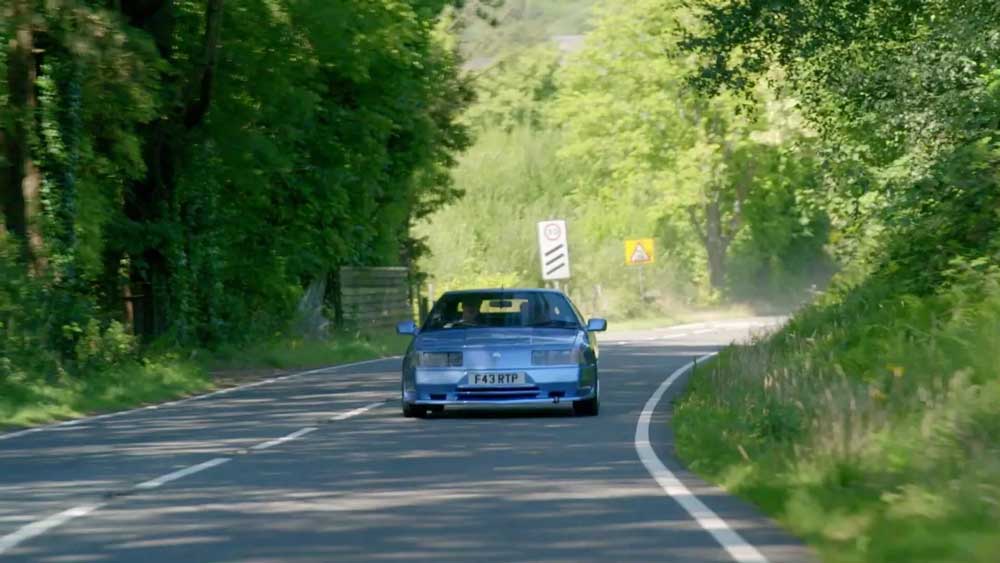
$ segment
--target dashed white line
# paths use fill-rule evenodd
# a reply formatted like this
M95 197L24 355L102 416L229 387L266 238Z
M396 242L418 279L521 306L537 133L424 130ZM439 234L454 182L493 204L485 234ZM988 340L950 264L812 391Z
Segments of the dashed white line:
M250 450L262 450L297 439L319 429L316 427L306 427L283 437L264 442L251 447Z
M0 538L0 556L12 549L21 543L38 536L69 521L86 515L104 506L104 503L97 503L78 506L50 516L44 519L26 525L14 532Z
M330 418L330 421L342 421L364 413L375 408L385 405L386 401L380 401L337 415Z
M727 551L732 559L739 563L769 563L767 558L741 536L691 492L662 462L650 444L649 429L653 413L663 395L678 379L696 364L690 363L672 373L657 389L646 403L641 413L637 424L634 441L636 450L641 461L651 475L666 493L671 497L704 529ZM702 361L712 357L714 353L698 359Z
M73 519L85 516L106 505L106 503L98 503L78 506L24 526L10 534L0 537L0 555L23 542L38 536ZM165 475L134 485L133 490L150 490L158 488L168 483L224 464L232 460L232 458L219 457L169 473ZM258 451L267 449L302 437L319 429L318 427L306 427L285 436L257 444L249 449ZM386 401L378 401L331 417L329 421L341 421L357 416L386 404Z
M137 484L134 488L139 489L155 489L169 482L224 464L232 460L229 458L214 458L214 459L192 466L161 476L154 479Z

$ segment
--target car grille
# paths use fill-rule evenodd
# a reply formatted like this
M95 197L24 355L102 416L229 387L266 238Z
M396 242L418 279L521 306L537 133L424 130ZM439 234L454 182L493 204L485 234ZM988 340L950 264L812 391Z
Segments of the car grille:
M506 400L533 398L539 397L539 388L533 384L528 386L508 387L499 387L495 388L487 387L467 387L459 386L457 389L457 399L462 400Z

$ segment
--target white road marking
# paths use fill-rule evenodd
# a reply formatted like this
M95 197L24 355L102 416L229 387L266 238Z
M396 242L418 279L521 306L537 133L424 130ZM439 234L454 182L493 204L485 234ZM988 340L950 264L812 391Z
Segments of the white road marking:
M104 503L97 503L78 506L50 516L44 519L25 525L13 533L0 537L0 556L22 543L36 537L73 519L84 516L104 506Z
M283 437L258 444L249 448L252 450L263 450L287 442L297 439L319 429L316 427L306 427Z
M122 416L148 410L154 410L200 400L237 391L288 379L332 371L336 371L386 361L399 359L399 355L391 357L363 361L321 368L290 374L232 387L173 401L122 411L93 416L1 434L0 441L6 440L30 434L89 423L94 421Z
M690 333L692 335L696 335L708 333L712 332L717 329L707 328L709 329L705 329L695 330Z
M685 337L690 335L690 333L679 333L681 334L667 335L659 337L660 340L667 340L681 338Z
M329 419L331 421L342 421L364 413L375 408L386 405L386 401L381 401L374 403L334 416Z
M38 521L27 524L16 531L0 538L0 555L23 542L38 536L73 519L84 516L103 507L108 503L99 503L75 507ZM220 457L175 471L159 477L134 485L135 490L149 490L158 488L168 483L229 462L233 459ZM283 437L261 443L251 447L252 450L262 450L297 439L317 430L319 427L306 427ZM385 405L386 401L380 401L345 412L330 418L330 421L341 421L360 415L373 409Z
M135 485L134 489L155 489L167 483L229 462L232 458L214 458L214 459L192 466Z
M741 563L769 563L767 558L743 538L699 499L664 465L651 446L649 428L653 413L663 395L678 379L696 364L690 363L672 373L657 389L646 403L640 415L635 432L634 444L639 457L644 466L665 492L684 508L699 525L713 536L718 543L727 551L734 561ZM717 354L713 353L703 357L697 361L703 361Z
M702 328L708 326L708 323L702 322L697 323L691 323L679 325L675 325L670 327L665 327L669 330L682 330L698 328Z

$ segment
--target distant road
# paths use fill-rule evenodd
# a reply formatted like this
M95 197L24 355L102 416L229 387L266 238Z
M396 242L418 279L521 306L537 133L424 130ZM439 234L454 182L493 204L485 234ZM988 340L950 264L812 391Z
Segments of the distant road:
M315 372L173 405L0 439L0 559L43 561L402 561L641 561L704 562L749 561L810 561L807 551L752 508L691 476L674 460L668 423L670 402L687 378L677 369L772 321L752 318L609 336L601 348L602 413L596 418L573 418L569 406L516 412L452 411L428 420L402 419L398 407L398 358ZM665 392L660 402L649 400L659 389Z

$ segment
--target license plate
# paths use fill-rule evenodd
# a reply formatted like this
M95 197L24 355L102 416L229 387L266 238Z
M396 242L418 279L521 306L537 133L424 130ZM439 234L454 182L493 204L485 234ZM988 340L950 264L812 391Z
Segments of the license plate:
M491 373L478 373L470 374L468 378L468 385L473 386L496 386L519 385L525 385L527 382L525 374L509 372L499 373L489 372Z

